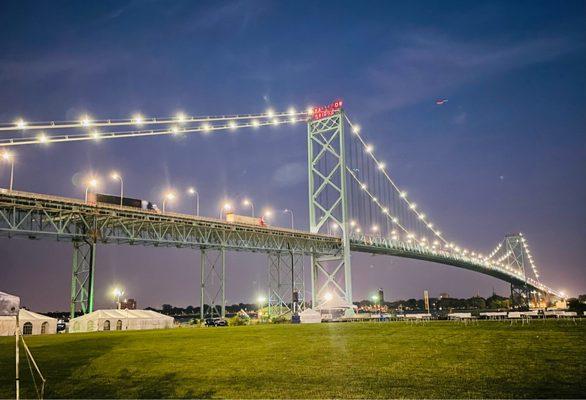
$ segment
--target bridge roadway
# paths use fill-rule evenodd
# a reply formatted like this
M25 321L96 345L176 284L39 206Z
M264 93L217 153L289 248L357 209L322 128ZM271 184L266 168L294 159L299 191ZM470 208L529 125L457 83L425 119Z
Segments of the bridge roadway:
M89 240L99 243L188 248L223 248L236 251L262 252L266 253L288 251L317 256L340 255L342 243L339 237L271 226L265 227L233 223L218 219L169 212L161 213L122 206L89 204L80 200L41 194L0 189L0 237L21 237L32 239L51 239L59 241ZM351 250L364 253L388 255L434 262L471 270L495 277L515 285L526 284L522 275L498 266L489 265L479 260L443 251L434 251L416 244L361 235L350 237ZM529 289L552 294L556 292L537 282L527 281Z

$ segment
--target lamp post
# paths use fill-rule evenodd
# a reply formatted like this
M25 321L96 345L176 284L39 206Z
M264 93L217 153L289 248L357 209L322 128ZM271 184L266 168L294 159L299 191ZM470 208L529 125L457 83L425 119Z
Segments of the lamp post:
M123 206L124 190L124 185L123 180L121 175L116 172L112 172L111 174L111 178L114 180L118 180L120 183L120 206Z
M166 202L169 201L173 201L175 198L176 197L174 193L172 192L167 192L164 197L162 207L162 212L164 213L166 209Z
M199 194L197 190L193 187L189 187L187 191L189 195L195 197L196 205L195 209L196 213L196 216L199 216Z
M2 160L6 162L10 162L11 166L10 177L9 187L9 191L13 191L14 171L14 156L11 152L5 151L2 155Z
M263 218L267 220L271 218L273 214L272 210L268 209L263 212Z
M245 206L250 206L251 210L251 214L253 218L255 213L254 210L254 206L253 202L249 199L244 199L242 203Z
M115 298L117 306L117 309L120 310L121 308L121 304L120 299L124 292L123 290L119 288L115 288L113 292L113 294Z
M85 191L85 201L87 204L88 200L88 193L90 188L97 188L98 184L98 182L96 178L92 178L88 180Z
M290 215L291 225L291 229L294 229L294 218L293 211L290 209L285 209L284 208L283 213L289 213Z
M258 305L259 303L259 308L257 314L259 320L260 322L262 311L263 306L266 301L266 297L265 297L261 295L257 299Z
M230 211L232 208L231 204L228 202L224 202L221 208L220 209L219 215L219 219L222 219L224 212Z

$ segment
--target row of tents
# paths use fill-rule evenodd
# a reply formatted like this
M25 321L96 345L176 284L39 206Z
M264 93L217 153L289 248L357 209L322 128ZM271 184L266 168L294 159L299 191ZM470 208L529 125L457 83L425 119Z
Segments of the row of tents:
M69 323L69 332L72 333L97 331L126 330L159 329L172 328L174 324L174 318L149 310L117 310L99 310L71 319ZM53 334L57 333L57 319L40 314L24 309L19 309L19 321L20 333L23 335L32 335ZM16 318L11 316L0 316L0 336L14 336L16 328Z

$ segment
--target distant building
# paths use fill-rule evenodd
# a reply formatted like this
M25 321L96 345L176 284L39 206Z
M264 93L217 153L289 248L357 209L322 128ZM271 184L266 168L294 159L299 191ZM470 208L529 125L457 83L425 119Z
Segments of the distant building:
M379 288L378 291L378 303L379 305L383 305L384 303L384 293L382 288Z
M137 303L135 299L126 299L120 303L120 307L121 309L136 310L137 306Z
M450 298L450 297L449 293L440 293L439 298L440 299L447 298L445 299L449 298Z

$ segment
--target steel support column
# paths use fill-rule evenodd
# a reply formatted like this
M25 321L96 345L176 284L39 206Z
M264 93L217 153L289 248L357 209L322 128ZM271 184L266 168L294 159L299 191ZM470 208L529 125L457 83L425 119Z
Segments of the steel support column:
M201 285L200 298L200 316L202 320L208 317L212 318L217 317L225 318L225 248L217 249L202 248L200 252L201 254L201 270L200 281Z
M350 230L348 214L348 201L346 189L346 169L344 127L344 110L338 110L332 116L308 122L308 163L310 231L313 233L326 232L331 225L335 224L342 240L342 250L337 256L324 257L313 255L311 259L312 307L316 307L322 299L319 297L327 291L344 298L348 303L352 303L351 265L350 254Z
M94 283L95 261L96 246L95 242L85 240L83 241L73 241L73 255L72 276L70 306L70 312L71 318L75 317L75 312L80 312L84 314L92 312L94 303Z
M289 313L294 314L305 307L305 292L303 255L295 252L280 252L276 253L269 253L268 258L268 280L269 286L268 309L269 316L276 317Z

